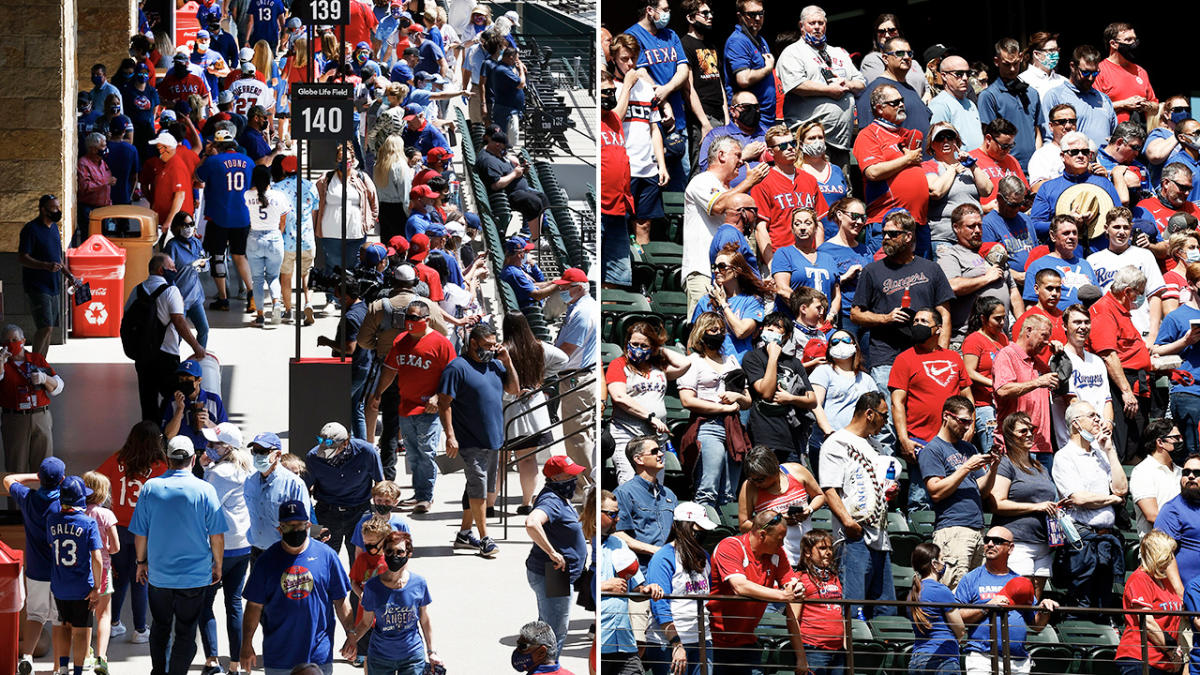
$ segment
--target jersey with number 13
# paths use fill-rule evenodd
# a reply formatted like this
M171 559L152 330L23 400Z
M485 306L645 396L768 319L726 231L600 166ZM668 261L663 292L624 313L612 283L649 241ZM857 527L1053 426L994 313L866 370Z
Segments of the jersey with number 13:
M99 530L95 520L81 511L50 513L47 518L48 543L50 544L54 565L51 576L51 590L55 597L64 600L79 600L87 597L95 581L92 574L91 552L102 547Z

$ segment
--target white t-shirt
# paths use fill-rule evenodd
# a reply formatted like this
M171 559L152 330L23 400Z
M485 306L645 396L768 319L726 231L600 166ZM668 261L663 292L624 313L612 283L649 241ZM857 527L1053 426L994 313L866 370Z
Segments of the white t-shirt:
M700 400L711 402L719 402L721 396L726 390L722 375L727 372L739 369L740 365L735 357L731 356L726 357L719 372L713 368L708 360L696 353L691 353L688 358L692 365L687 372L677 380L677 388L692 390Z
M854 495L847 495L846 485L853 485L852 492L865 494L874 490L870 478L861 463L852 459L848 449L852 447L875 467L877 478L881 483L884 479L883 466L886 460L876 449L870 440L859 436L844 429L839 429L829 436L821 446L818 476L820 477L819 486L823 489L835 488L852 514L856 511L855 505L849 502L857 500ZM878 551L891 551L890 540L885 527L860 521L863 531L863 540L870 549ZM832 522L834 541L844 540L843 524L835 517ZM883 495L877 495L877 499L882 499Z
M1151 456L1146 458L1132 470L1129 480L1129 489L1130 495L1135 504L1140 500L1148 498L1156 498L1159 510L1171 499L1180 494L1181 467L1176 466L1168 467L1164 465L1155 458ZM1140 509L1136 509L1139 537L1144 537L1152 528Z
M171 314L184 315L184 306L182 296L177 287L171 286L156 299L156 314L159 321L167 326L160 349L164 352L175 355L180 355L179 345L180 338L174 325L171 321ZM161 276L151 275L142 285L147 294L152 294L167 281ZM131 307L136 297L137 290L130 294L125 306L126 312Z
M713 173L707 170L697 174L688 184L685 190L684 207L684 235L681 277L685 280L688 275L694 272L710 277L709 249L716 231L723 222L723 216L711 213L712 206L722 193L730 189Z
M1059 495L1065 498L1077 492L1088 492L1100 495L1111 495L1111 468L1107 456L1100 450L1098 445L1085 450L1074 443L1068 443L1056 453L1051 473ZM1095 508L1086 508L1073 506L1066 509L1076 522L1095 528L1106 528L1113 527L1115 523L1115 510L1110 506Z
M325 203L321 223L323 238L340 238L342 230L341 212L342 204L342 187L340 178L335 171L329 180L325 194ZM363 231L362 198L360 191L351 187L346 192L349 206L346 218L346 240L362 239L365 235Z
M267 206L262 206L257 190L252 188L245 191L244 198L249 213L250 229L254 231L280 231L279 226L282 218L288 211L287 196L279 190L273 189L268 189L265 194L267 202Z
M1029 85L1038 92L1039 98L1043 98L1048 91L1066 82L1066 78L1062 75L1053 71L1046 73L1032 64L1017 77ZM1048 116L1049 112L1047 109L1046 113Z
M227 89L234 95L233 110L242 115L247 115L251 107L255 105L261 105L268 111L274 108L274 97L269 87L264 83L253 77L238 79Z
M1066 350L1072 364L1072 373L1068 386L1068 394L1092 405L1098 413L1103 414L1104 406L1111 398L1107 371L1104 361L1095 354L1085 351L1081 360L1071 348ZM1059 449L1065 447L1069 440L1069 431L1065 419L1066 408L1071 401L1070 396L1052 396L1052 424Z
M1064 171L1064 163L1061 156L1061 149L1052 141L1047 141L1039 148L1035 150L1028 163L1028 179L1031 184L1040 181L1051 180L1061 176Z
M639 77L631 89L626 113L622 121L626 152L629 158L631 177L642 178L652 178L658 176L658 166L653 150L651 124L658 124L661 120L659 106L653 102L654 90L645 80Z
M1107 292L1117 271L1122 267L1133 266L1142 270L1147 279L1145 294L1147 298L1165 290L1164 280L1154 255L1147 249L1131 245L1119 255L1107 249L1096 252L1087 257L1087 262L1092 266L1096 279L1096 285L1103 291ZM1131 311L1131 322L1144 336L1148 335L1150 323L1149 306L1148 302Z

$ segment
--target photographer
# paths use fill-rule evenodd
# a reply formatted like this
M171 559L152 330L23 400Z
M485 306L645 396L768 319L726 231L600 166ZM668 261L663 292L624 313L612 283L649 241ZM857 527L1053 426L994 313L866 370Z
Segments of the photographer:
M337 333L333 339L325 336L318 336L317 345L331 348L333 357L351 358L352 362L351 396L355 417L352 430L354 438L366 439L366 424L364 408L364 399L372 362L372 351L357 344L357 339L367 311L367 305L362 301L359 281L350 273L343 273L343 278L331 289L343 308L344 321L340 322Z
M161 419L161 426L167 439L180 435L189 437L198 455L208 448L208 442L202 433L202 429L216 427L219 423L228 422L228 417L222 401L219 395L201 389L202 373L199 362L194 360L185 360L180 363L176 371L177 383L172 398L164 403Z

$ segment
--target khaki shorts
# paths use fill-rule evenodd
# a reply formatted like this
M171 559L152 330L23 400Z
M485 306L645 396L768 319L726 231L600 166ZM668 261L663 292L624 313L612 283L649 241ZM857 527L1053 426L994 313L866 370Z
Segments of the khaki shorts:
M983 564L983 538L979 531L967 527L953 526L935 530L933 534L933 543L939 547L942 559L946 564L941 580L947 587L953 590L961 578L970 570Z
M281 268L281 274L294 275L296 260L296 252L284 250ZM301 262L303 274L307 274L313 267L314 253L310 250L305 251L301 251Z
M628 608L633 635L636 642L641 643L646 641L646 635L650 622L651 613L649 600L642 600L640 601L628 600Z
M42 624L52 622L57 626L59 622L59 617L56 605L51 590L49 581L37 581L25 577L24 581L26 593L26 600L25 607L27 620Z
M684 284L688 304L686 317L690 318L697 304L708 292L709 287L712 285L712 278L697 272L692 272L686 278Z

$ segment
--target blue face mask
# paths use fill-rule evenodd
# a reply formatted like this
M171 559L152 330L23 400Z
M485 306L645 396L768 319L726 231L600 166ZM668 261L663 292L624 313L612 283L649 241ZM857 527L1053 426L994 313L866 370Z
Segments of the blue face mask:
M168 284L173 284L177 281L178 274L176 270L163 270L162 273L163 278L167 281Z
M656 29L660 30L666 28L670 21L671 15L670 11L665 11L660 13L659 18L653 22Z
M628 360L632 363L639 364L647 360L651 353L651 348L639 347L631 345L627 345Z
M1050 53L1043 59L1040 62L1043 66L1050 70L1054 70L1059 62L1060 55L1057 53Z
M534 661L532 654L523 653L518 649L514 649L511 658L511 665L515 671L523 673L530 673L537 667Z
M98 86L102 85L104 81L103 77L97 74L92 76L91 80L94 86Z
M270 452L267 454L253 454L252 459L254 468L259 472L264 472L270 469L272 465Z
M827 41L827 36L823 35L819 38L811 34L805 33L804 38L805 42L815 47L823 47Z
M566 304L571 304L572 300L570 291L563 290L559 292L560 299Z
M1185 120L1189 118L1190 114L1189 112L1181 111L1176 112L1172 112L1170 116L1170 121L1174 124L1178 124Z

